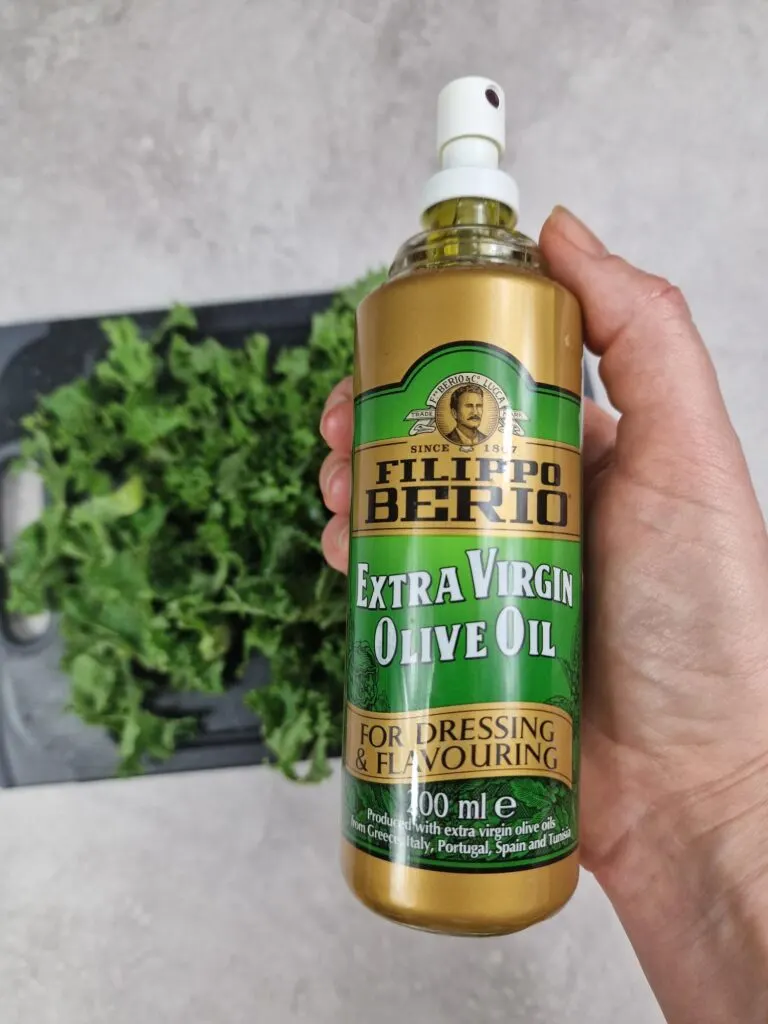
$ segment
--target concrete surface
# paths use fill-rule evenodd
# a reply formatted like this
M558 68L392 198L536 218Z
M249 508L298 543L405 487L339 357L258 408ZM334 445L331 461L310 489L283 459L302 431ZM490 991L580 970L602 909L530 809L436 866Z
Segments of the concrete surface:
M594 226L612 248L682 284L713 354L765 508L768 504L766 274L768 131L768 16L764 2L550 1L329 0L5 0L0 10L0 321L293 291L335 286L388 257L415 225L418 191L431 162L433 107L438 88L457 73L488 73L506 86L525 228L534 234L553 202L565 202ZM262 769L203 775L11 792L0 795L0 1014L3 1024L121 1024L141 1020L178 1024L427 1020L654 1024L660 1015L608 905L588 877L564 914L527 934L501 941L441 940L392 927L357 907L343 891L336 869L336 788L293 789Z
M661 1019L620 928L591 879L585 876L574 900L556 919L506 940L459 940L410 931L375 917L346 892L338 871L339 779L317 788L296 787L264 769L235 769L184 776L9 791L1 797L0 852L0 1018L4 1024L366 1024L420 1021L429 1024L553 1024L654 1024Z

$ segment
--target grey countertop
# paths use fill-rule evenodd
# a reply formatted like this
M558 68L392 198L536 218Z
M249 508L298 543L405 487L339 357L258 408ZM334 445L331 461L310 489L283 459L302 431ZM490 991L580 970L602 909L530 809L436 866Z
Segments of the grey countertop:
M584 876L575 899L559 916L525 933L502 940L465 940L426 935L383 921L355 902L341 880L338 864L340 805L338 777L319 787L298 787L267 769L236 769L178 776L10 791L2 796L0 852L0 996L3 1024L134 1024L138 1021L201 1024L309 1024L362 1021L385 1024L400 1020L435 1022L497 1021L647 1024L661 1020L615 917L591 878Z
M523 198L522 227L534 234L553 202L566 203L595 227L611 247L682 285L709 344L764 507L768 506L766 274L768 131L768 18L763 0L678 3L674 0L521 2L424 0L216 0L6 0L0 17L0 323L50 316L330 288L387 259L415 225L418 191L431 163L434 99L441 84L460 73L487 73L507 87L510 146ZM0 1016L4 1024L211 1024L418 1020L655 1024L660 1015L613 913L589 876L563 914L529 932L503 940L444 940L392 926L359 907L343 888L337 868L338 781L314 789L291 786L264 768L0 793Z

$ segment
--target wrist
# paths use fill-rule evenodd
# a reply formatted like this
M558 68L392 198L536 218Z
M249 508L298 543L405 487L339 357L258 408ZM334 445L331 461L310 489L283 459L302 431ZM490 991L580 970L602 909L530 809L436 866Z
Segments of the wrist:
M768 850L768 762L750 764L741 774L655 803L595 873L621 919L668 1019L675 1024L706 1020L765 1021L768 1009Z

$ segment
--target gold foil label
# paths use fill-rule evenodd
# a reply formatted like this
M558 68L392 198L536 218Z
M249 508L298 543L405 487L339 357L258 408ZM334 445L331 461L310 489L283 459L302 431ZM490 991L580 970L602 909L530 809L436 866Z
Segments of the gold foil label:
M580 456L578 450L566 444L525 437L514 437L514 444L505 444L499 434L467 453L450 440L424 442L419 438L394 439L360 446L354 453L354 501L352 513L353 535L365 536L428 534L476 534L576 540L580 538L581 516Z
M580 394L582 387L581 313L575 298L563 289L528 274L510 274L508 269L485 267L476 271L460 268L444 268L437 273L405 275L364 300L358 309L358 357L355 367L355 394L402 379L416 359L449 341L461 338L487 339L504 348L527 368L534 380Z
M547 704L528 702L504 702L500 703L478 703L399 713L366 712L351 704L347 705L345 747L345 767L351 774L362 780L388 784L521 776L557 779L572 788L572 719L565 711Z

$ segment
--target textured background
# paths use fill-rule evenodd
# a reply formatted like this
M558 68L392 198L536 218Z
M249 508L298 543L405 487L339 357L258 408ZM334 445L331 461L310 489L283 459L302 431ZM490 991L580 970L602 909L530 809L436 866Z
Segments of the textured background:
M567 204L594 226L612 248L683 286L712 352L765 509L768 504L768 419L762 386L768 368L766 267L768 151L768 9L763 1L638 0L630 5L601 0L476 0L459 4L445 0L89 0L0 0L0 321L326 288L387 259L415 225L419 188L432 163L433 105L439 86L460 73L487 73L507 88L510 145L523 198L522 226L534 234L554 201ZM407 1019L650 1024L661 1019L617 923L590 878L563 915L531 932L502 941L471 942L430 937L389 926L357 907L341 888L336 868L336 785L304 792L260 770L9 792L0 796L0 1014L4 1024L78 1024L304 1022Z

